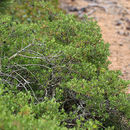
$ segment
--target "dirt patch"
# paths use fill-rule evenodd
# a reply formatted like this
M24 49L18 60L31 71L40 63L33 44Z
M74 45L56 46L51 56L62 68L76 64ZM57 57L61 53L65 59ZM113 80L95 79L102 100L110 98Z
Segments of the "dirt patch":
M59 0L61 8L65 9L67 13L78 15L81 18L83 18L84 13L85 14L89 17L93 17L94 19L98 21L98 25L101 27L103 38L105 41L110 43L110 55L109 59L112 63L109 67L110 69L115 70L121 70L123 74L123 79L130 80L130 0ZM128 93L130 93L130 89L129 87Z

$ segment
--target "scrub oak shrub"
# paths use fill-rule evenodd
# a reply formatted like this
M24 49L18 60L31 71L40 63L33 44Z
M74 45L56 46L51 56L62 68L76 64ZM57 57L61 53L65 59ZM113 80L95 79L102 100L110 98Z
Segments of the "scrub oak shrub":
M0 52L1 58L0 77L3 84L3 88L11 92L12 97L9 102L10 109L12 118L17 118L20 109L19 104L14 105L12 100L16 99L21 102L25 96L21 96L30 93L29 99L25 99L24 105L33 115L26 117L35 120L31 125L36 121L36 123L40 119L44 119L43 117L48 115L48 121L53 124L58 120L57 126L62 128L62 124L68 128L79 129L128 129L129 107L128 98L124 91L128 87L129 82L119 78L121 72L115 71L110 71L108 68L109 62L107 58L109 54L109 44L104 44L99 26L92 20L88 20L87 18L83 21L77 20L74 16L66 15L61 12L59 12L53 20L45 20L37 22L26 23L20 24L22 22L11 18L12 16L0 16ZM16 98L15 95L20 96L21 98ZM13 105L13 112L10 108ZM20 122L24 121L20 117ZM6 98L7 94L3 93ZM51 102L53 98L55 101ZM54 119L54 122L50 122ZM46 103L46 98L48 99Z

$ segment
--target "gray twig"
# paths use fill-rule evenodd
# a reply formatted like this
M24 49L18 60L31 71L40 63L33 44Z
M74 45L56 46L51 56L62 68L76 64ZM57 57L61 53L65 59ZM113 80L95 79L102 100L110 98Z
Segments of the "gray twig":
M10 60L15 57L20 53L23 51L25 51L25 49L26 49L33 45L34 44L30 44L28 45L22 49L20 50L9 58L9 60Z

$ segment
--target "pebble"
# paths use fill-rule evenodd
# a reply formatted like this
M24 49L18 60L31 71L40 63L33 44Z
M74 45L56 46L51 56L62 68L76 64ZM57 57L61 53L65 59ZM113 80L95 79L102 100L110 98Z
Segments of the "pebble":
M123 46L123 43L118 44L121 46Z

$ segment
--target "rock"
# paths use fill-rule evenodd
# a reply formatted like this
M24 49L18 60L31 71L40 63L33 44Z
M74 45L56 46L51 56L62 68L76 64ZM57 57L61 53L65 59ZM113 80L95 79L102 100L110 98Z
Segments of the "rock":
M96 0L86 0L84 1L96 2L98 1Z
M68 10L71 12L75 12L79 11L78 8L74 7L68 7Z
M123 36L124 35L125 36L129 36L129 32L124 32Z
M130 32L130 26L128 26L127 25L126 30L129 30Z
M86 12L86 8L84 7L80 9L80 11L85 12Z
M121 22L123 21L119 20L117 21L116 22L116 26L119 26L123 23Z
M130 23L130 19L129 18L125 18L125 20L129 25Z
M120 35L127 36L129 36L129 32L121 31L116 32Z
M116 32L120 35L123 35L124 31L118 31Z

